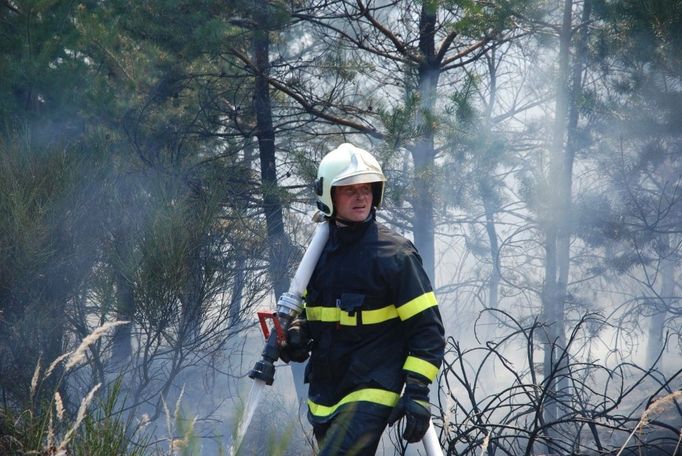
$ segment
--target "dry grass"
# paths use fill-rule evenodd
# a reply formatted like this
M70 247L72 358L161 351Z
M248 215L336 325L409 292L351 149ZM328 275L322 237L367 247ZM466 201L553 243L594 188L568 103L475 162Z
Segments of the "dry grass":
M30 395L31 399L33 399L37 390L38 382L40 376L41 366L41 358L39 357L38 361L37 361L33 376L32 378L30 390Z
M678 451L682 442L682 429L680 429L680 430L677 443L675 449L672 454L674 455L678 454Z
M485 437L482 443L480 456L485 456L483 455L487 454L487 450L489 445L491 432L488 432Z
M196 454L200 451L200 444L195 429L197 418L193 417L190 421L183 416L181 404L184 394L184 384L175 403L174 415L171 415L168 407L166 401L162 399L168 435L169 445L169 455L172 456L176 455L181 456L192 456Z
M85 398L81 402L76 419L70 429L68 430L57 449L57 456L66 456L66 447L79 427L86 415L87 408L92 401L96 392L97 392L101 385L101 382L93 387Z
M636 432L637 432L643 428L649 423L650 417L663 411L668 405L681 398L682 398L682 390L678 390L660 398L653 402L643 413L637 424L621 447L616 456L620 456L629 442ZM679 438L678 440L678 448L679 446Z
M52 373L57 366L66 358L71 355L72 352L68 352L61 355L54 360L50 365L46 371L44 377L44 379L48 378Z
M84 362L86 358L86 352L88 348L99 340L104 335L117 326L128 324L128 321L116 321L106 323L95 329L92 333L85 337L77 349L69 356L65 366L65 371L68 372L68 371Z
M63 421L64 417L64 407L62 399L60 393L57 391L54 396L54 400L56 415L60 422Z
M69 371L83 363L87 358L86 351L114 327L129 323L124 321L118 321L103 324L83 339L75 351L62 354L53 361L41 376L41 359L38 360L31 382L31 398L35 397L41 384L41 380L45 381L54 371L56 367L66 360L66 364L62 373L62 377L58 382L47 413L45 435L44 433L45 443L42 454L58 456L66 456L68 452L68 447L86 416L88 409L102 383L95 385L81 401L75 420L64 434L57 446L57 433L56 428L65 420L65 409L59 388L64 378Z

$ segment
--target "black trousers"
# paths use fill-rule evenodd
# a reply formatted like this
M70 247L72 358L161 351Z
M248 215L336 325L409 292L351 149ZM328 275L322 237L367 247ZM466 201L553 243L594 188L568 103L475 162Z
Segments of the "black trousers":
M391 411L388 407L385 413L356 410L355 404L347 404L333 419L328 422L320 424L313 423L313 431L319 446L318 456L374 456L378 447L381 436L387 425L388 417Z

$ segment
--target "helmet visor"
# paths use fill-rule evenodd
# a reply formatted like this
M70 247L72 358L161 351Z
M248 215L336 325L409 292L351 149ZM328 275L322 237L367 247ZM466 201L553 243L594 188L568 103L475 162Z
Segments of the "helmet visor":
M353 175L341 178L333 182L331 186L342 186L358 184L366 183L383 182L386 180L383 174L375 173L363 173L361 174Z

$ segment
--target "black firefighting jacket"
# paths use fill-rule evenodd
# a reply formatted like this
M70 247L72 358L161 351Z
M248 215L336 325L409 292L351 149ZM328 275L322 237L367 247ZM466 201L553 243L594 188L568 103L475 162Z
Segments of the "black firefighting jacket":
M305 380L309 385L309 417L312 422L324 422L331 419L346 403L370 411L385 413L386 408L396 405L407 373L431 383L438 373L444 353L444 329L431 284L422 267L421 258L411 242L376 221L373 214L369 221L347 227L330 226L330 235L308 285L305 308L305 315L313 342L310 359L306 371Z

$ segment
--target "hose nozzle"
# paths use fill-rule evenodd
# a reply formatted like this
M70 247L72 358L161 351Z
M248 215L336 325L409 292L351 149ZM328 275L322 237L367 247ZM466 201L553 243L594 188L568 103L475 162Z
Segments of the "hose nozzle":
M272 385L274 381L275 369L274 365L272 361L264 357L264 358L257 362L255 364L252 370L248 374L249 378L253 379L257 379L263 381L267 385Z
M263 381L268 385L273 385L275 370L274 364L277 360L279 356L279 344L284 340L286 332L290 324L301 312L303 307L301 298L290 292L285 292L279 298L276 312L258 312L261 328L266 339L266 344L262 354L262 359L255 364L253 369L249 372L248 376L253 379L258 379ZM272 331L268 330L267 321L268 319L272 320L273 326Z

